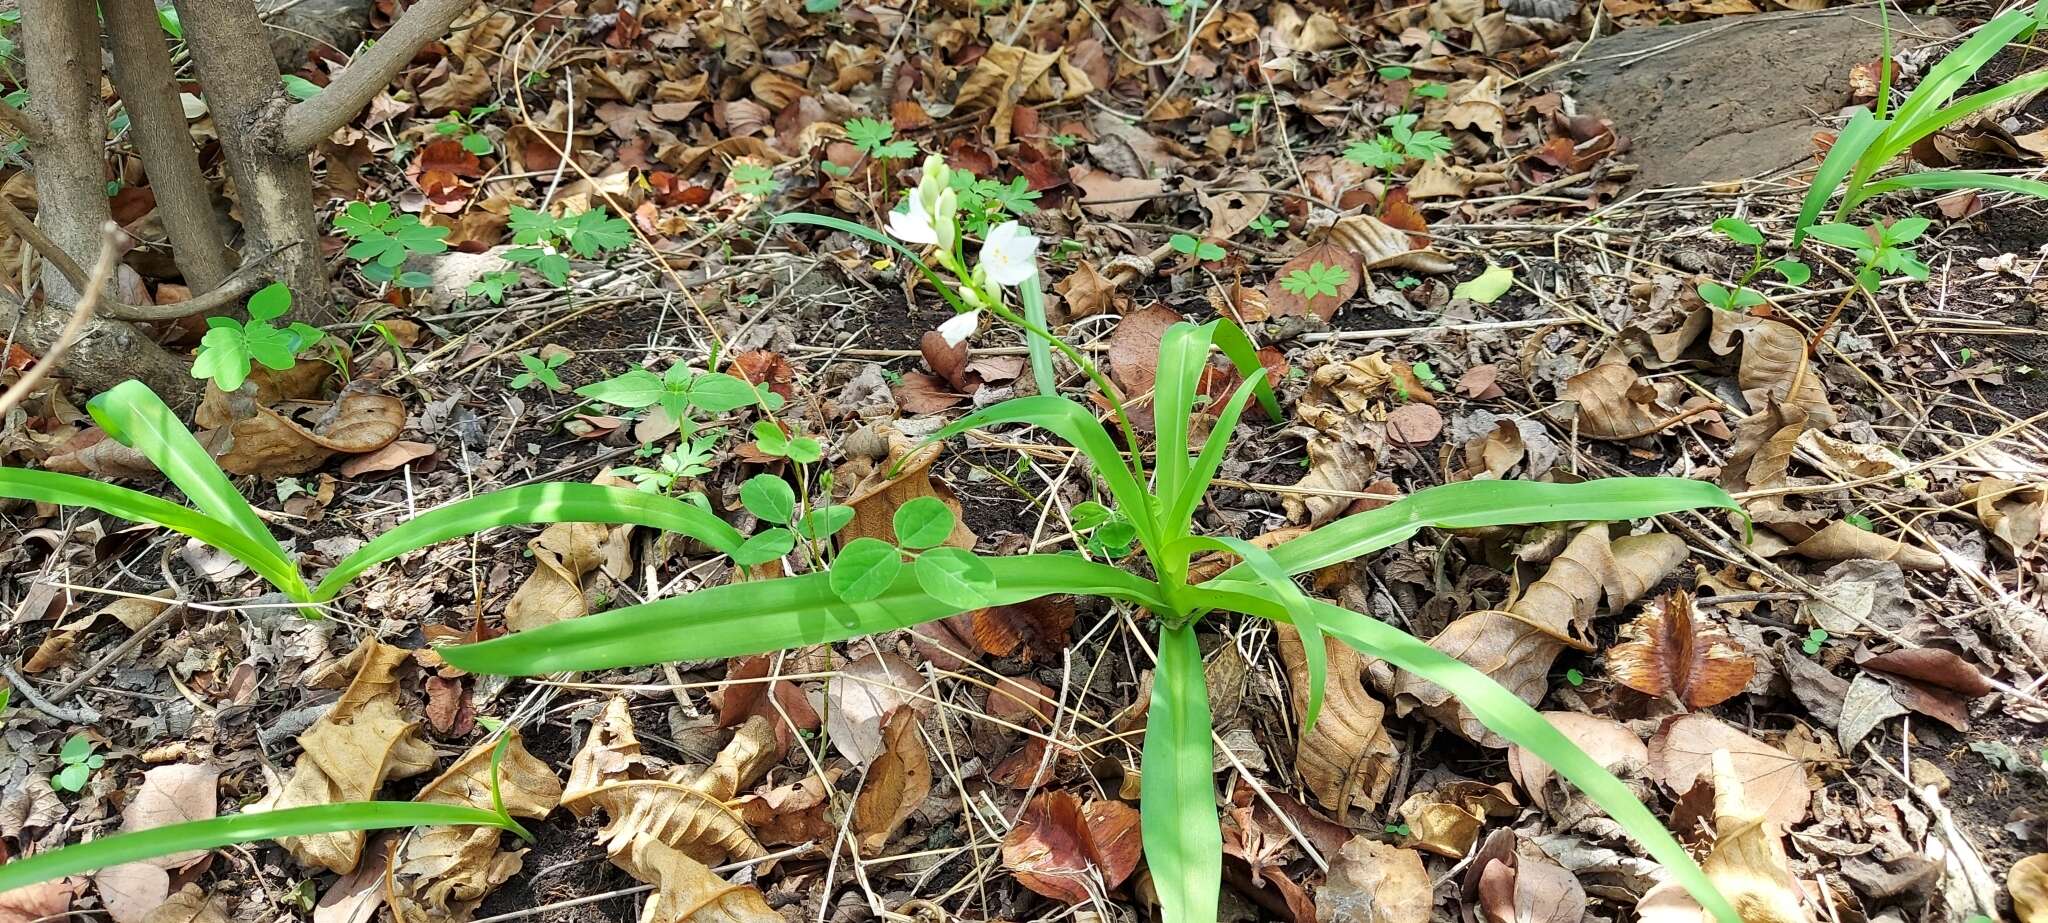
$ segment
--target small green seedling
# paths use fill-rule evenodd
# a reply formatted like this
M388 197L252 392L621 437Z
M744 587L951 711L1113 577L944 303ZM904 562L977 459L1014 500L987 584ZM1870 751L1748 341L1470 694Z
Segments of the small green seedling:
M568 360L569 354L557 353L544 359L532 354L522 354L518 357L525 370L509 379L509 387L515 390L524 390L540 384L549 390L559 392L569 390L554 371Z
M1290 222L1285 219L1277 219L1265 214L1260 214L1250 223L1249 227L1269 240L1276 238L1280 232L1290 227Z
M585 259L597 259L631 244L633 239L631 227L625 220L612 217L604 207L596 206L573 215L554 216L548 213L512 206L509 224L516 246L503 255L507 261L534 269L555 286L566 286L572 268L567 253L572 252Z
M688 426L698 413L721 414L741 407L766 401L764 393L779 403L780 397L729 374L700 371L678 362L661 375L643 368L633 369L621 375L576 388L576 394L626 409L642 409L656 405L677 424Z
M286 371L294 366L299 355L322 342L327 336L320 330L305 323L293 322L281 328L272 323L288 311L292 301L290 289L281 281L259 290L248 301L249 321L241 322L225 316L210 317L191 369L193 378L212 381L223 392L234 392L247 380L255 362L275 371Z
M1051 137L1051 143L1062 150L1070 148L1080 143L1081 140L1079 136L1071 133L1061 133Z
M735 186L742 194L758 198L764 198L775 193L778 188L772 169L761 164L740 160L732 165L729 176ZM825 168L829 171L836 166L827 161L820 164L821 168ZM851 171L847 168L840 168L842 176Z
M1801 645L1803 652L1810 656L1818 655L1823 647L1828 641L1830 637L1828 632L1824 629L1816 627L1810 630L1808 634L1803 638Z
M396 212L389 203L351 202L335 220L333 226L354 242L344 251L345 256L360 263L363 277L373 282L392 282L404 287L420 287L431 283L431 278L419 272L398 273L398 269L410 255L442 253L449 249L445 240L451 229L425 225L418 216Z
M822 447L815 438L800 436L793 438L774 422L763 420L755 423L752 428L756 447L765 455L786 458L799 464L814 464L822 459Z
M1764 237L1761 231L1745 220L1733 216L1717 219L1712 226L1714 230L1734 243L1752 248L1752 262L1732 289L1714 282L1701 282L1695 287L1698 294L1709 304L1723 310L1738 311L1766 303L1765 296L1748 285L1766 268L1778 274L1788 285L1797 286L1805 284L1811 277L1811 269L1799 260L1788 257L1766 262L1764 258Z
M867 155L877 160L907 159L917 157L918 149L915 141L894 139L894 125L887 121L858 117L846 121L843 125L850 143Z
M1341 266L1314 261L1306 268L1297 268L1281 279L1280 284L1283 289L1304 299L1311 299L1322 296L1335 297L1343 286L1351 281L1350 271Z
M508 291L520 284L521 276L517 269L507 269L487 272L466 286L466 293L472 297L485 297L494 304L502 304Z
M1433 391L1442 392L1447 390L1446 384L1438 377L1430 363L1426 361L1419 361L1411 364L1411 371L1422 385Z
M974 235L985 234L989 228L1015 217L1022 217L1038 211L1035 203L1043 194L1029 188L1028 181L1020 175L1007 182L977 177L964 170L954 170L949 179L949 185L956 193L960 225L966 233Z
M1869 517L1859 513L1852 513L1844 516L1844 521L1857 528L1866 531L1875 531L1875 523Z
M643 447L643 453L651 453L656 458L652 466L625 466L615 469L614 473L632 480L640 491L666 495L672 494L677 486L713 471L717 443L724 437L724 430L711 429L685 436L674 449L662 451L652 446ZM680 498L708 509L708 502L699 491L683 493Z
M1876 292L1886 275L1901 275L1919 281L1928 280L1931 268L1918 258L1911 244L1931 225L1931 219L1912 215L1887 225L1874 224L1867 228L1845 223L1818 224L1809 230L1813 240L1852 251L1859 261L1852 275L1865 291Z
M1226 248L1212 241L1201 239L1187 233L1176 233L1169 238L1169 246L1175 251L1202 261L1222 260L1227 254Z
M1411 112L1390 117L1380 133L1368 139L1353 142L1345 149L1344 158L1352 162L1390 172L1401 169L1412 160L1430 161L1449 153L1452 147L1450 139L1440 132L1432 130L1413 130L1420 116Z
M804 0L804 8L806 12L815 15L824 15L838 11L841 6L841 0Z
M435 133L443 137L456 137L465 151L480 157L494 153L493 143L478 128L486 118L501 108L498 103L471 108L466 114L459 111L451 111L433 126Z
M51 779L52 786L62 791L75 793L83 790L89 781L92 773L104 766L106 761L104 755L95 752L95 744L84 732L73 735L65 741L59 754L60 771Z

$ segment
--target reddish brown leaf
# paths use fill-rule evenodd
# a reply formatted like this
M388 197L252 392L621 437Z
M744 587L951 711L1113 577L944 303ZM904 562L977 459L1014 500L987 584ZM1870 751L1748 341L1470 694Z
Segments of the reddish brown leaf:
M732 360L732 370L754 385L768 384L770 390L787 400L794 399L793 383L796 372L788 360L780 354L769 350L754 350L735 355Z
M1076 905L1090 900L1090 882L1099 875L1103 887L1116 888L1134 869L1142 846L1138 811L1119 802L1099 801L1084 807L1076 796L1063 791L1043 792L1028 803L1016 826L1005 835L1002 848L1004 863L1027 888L1046 897Z
M1673 700L1693 709L1709 708L1742 692L1755 671L1753 659L1714 623L1697 621L1692 594L1675 589L1647 606L1630 627L1633 640L1613 646L1607 654L1608 671L1619 683L1646 695Z
M1991 685L1974 665L1952 652L1934 648L1917 648L1891 652L1862 660L1860 666L1891 683L1893 697L1899 704L1949 725L1959 731L1969 730L1967 701L1992 692Z
M1390 442L1406 446L1418 446L1426 444L1435 439L1444 426L1443 416L1435 407L1425 403L1410 403L1401 405L1388 413L1386 424L1386 433Z
M820 719L804 694L795 684L781 680L768 683L759 681L769 675L774 659L773 655L753 655L728 661L727 685L716 693L717 725L723 728L738 727L753 715L761 715L773 722L780 744L786 748L792 742L791 722L803 730L816 730L820 725Z
M909 372L904 374L903 381L892 390L899 407L906 413L914 415L926 415L940 412L966 399L964 395L950 390L946 382L938 377L920 372Z
M1166 329L1183 320L1181 315L1162 304L1155 304L1124 316L1109 336L1108 351L1111 377L1128 397L1144 394L1152 390L1158 372L1158 351ZM1143 414L1149 419L1149 409Z
M1037 660L1066 646L1075 616L1074 602L1070 596L1054 596L1041 598L1013 605L993 607L975 612L972 621L973 641L982 651L995 657L1008 657L1018 653L1021 648L1026 659Z

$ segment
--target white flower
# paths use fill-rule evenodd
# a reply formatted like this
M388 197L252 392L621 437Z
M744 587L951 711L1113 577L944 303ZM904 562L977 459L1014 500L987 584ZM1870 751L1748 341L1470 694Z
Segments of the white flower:
M995 227L988 232L979 253L978 269L985 271L989 280L1001 286L1016 286L1032 278L1037 272L1035 261L1039 240L1019 222L1009 221Z
M933 216L918 197L912 196L907 201L907 211L891 211L888 216L888 231L892 236L911 244L937 244L940 236L934 224Z
M978 331L981 312L978 308L957 315L941 324L937 329L948 347L957 347Z

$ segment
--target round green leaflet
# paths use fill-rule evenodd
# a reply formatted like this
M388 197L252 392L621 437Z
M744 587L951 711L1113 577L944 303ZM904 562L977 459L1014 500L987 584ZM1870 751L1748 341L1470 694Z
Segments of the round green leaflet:
M893 525L900 546L913 549L931 548L944 542L952 533L955 516L942 500L927 496L912 499L897 509L893 517Z
M893 584L902 566L900 549L877 539L864 537L848 542L834 561L828 576L828 584L833 592L846 602L863 602L877 598Z

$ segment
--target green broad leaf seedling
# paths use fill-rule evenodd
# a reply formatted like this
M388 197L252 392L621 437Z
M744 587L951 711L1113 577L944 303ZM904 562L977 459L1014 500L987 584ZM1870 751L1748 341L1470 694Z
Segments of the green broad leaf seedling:
M1260 214L1250 223L1249 228L1259 233L1264 238L1270 240L1275 238L1291 225L1287 219L1277 219L1265 214Z
M292 300L290 289L279 281L252 294L247 306L249 321L243 322L224 316L210 317L191 369L193 378L212 381L223 392L234 392L246 381L256 362L276 372L293 368L301 354L320 344L327 336L312 325L294 322L279 328L273 322L289 311Z
M1543 759L1616 820L1721 923L1739 923L1738 915L1677 841L1633 793L1524 702L1472 667L1375 618L1309 597L1292 578L1406 541L1425 528L1464 528L1525 523L1630 519L1698 508L1737 509L1729 496L1710 482L1670 478L1620 478L1572 484L1482 480L1433 487L1381 508L1349 516L1267 550L1233 537L1195 534L1193 521L1248 405L1255 399L1271 419L1284 418L1248 336L1228 320L1202 324L1177 323L1164 332L1153 399L1156 466L1148 470L1143 452L1124 452L1091 408L1052 393L1016 398L966 415L929 437L941 441L974 429L1013 425L1037 426L1073 446L1093 469L1103 500L1074 508L1073 528L1087 535L1086 553L985 556L943 544L953 529L953 512L936 499L908 502L894 515L894 544L868 536L845 542L827 567L792 576L713 587L484 641L439 649L448 664L474 673L527 676L731 657L841 641L939 619L959 612L1062 594L1097 596L1149 612L1158 660L1143 746L1141 811L1144 852L1168 923L1206 923L1217 919L1223 859L1199 628L1217 613L1238 613L1294 626L1307 653L1305 726L1315 722L1326 684L1326 637L1448 688L1491 729ZM1208 409L1215 423L1198 450L1189 433L1212 350L1219 350L1245 379L1225 403ZM1082 355L1063 349L1109 398L1126 446L1139 447L1121 392ZM1196 555L1235 557L1236 564L1204 583L1189 578ZM781 491L763 486L748 508L772 516L789 508ZM1117 558L1119 550L1142 558L1111 565L1090 557Z
M465 151L479 157L491 155L495 151L492 142L479 128L487 117L501 109L496 103L470 109L466 113L451 111L432 127L438 136L456 138Z
M525 370L513 376L507 384L514 390L524 390L539 385L556 392L567 391L567 387L558 376L556 370L570 358L567 353L557 353L544 359L534 354L520 354L518 358Z
M849 141L864 154L877 160L898 160L916 157L919 151L914 141L894 139L894 125L888 121L868 118L853 118L842 124Z
M404 287L420 287L432 281L420 273L400 273L399 268L410 255L445 253L450 228L427 226L415 215L396 212L389 203L352 202L335 218L334 226L352 241L343 255L358 262L364 278L379 283L397 283Z
M78 733L67 738L59 753L60 771L50 779L51 785L58 790L75 793L83 790L94 772L104 766L106 760L104 755L96 752L96 745L85 733Z
M532 269L556 287L567 285L572 269L569 253L587 260L594 260L632 244L632 227L622 219L613 217L600 205L572 215L555 216L548 213L512 206L509 221L515 246L503 255L508 262Z
M1390 118L1383 124L1381 132L1367 139L1351 142L1342 155L1349 161L1388 172L1400 170L1411 161L1430 161L1449 153L1452 147L1450 138L1438 131L1413 129L1420 116L1414 113L1403 113Z
M1227 250L1220 244L1184 233L1176 233L1169 238L1169 245L1172 250L1200 261L1215 261L1227 257Z
M1767 269L1777 274L1787 285L1802 286L1811 278L1811 268L1799 260L1788 257L1766 262L1764 255L1765 238L1761 230L1743 219L1731 216L1718 219L1712 225L1713 230L1734 243L1751 248L1751 262L1732 289L1715 282L1704 281L1695 286L1698 293L1708 304L1723 310L1738 311L1766 303L1765 295L1749 286L1755 278Z
M1321 296L1334 297L1351 278L1349 270L1341 266L1327 264L1317 261L1304 268L1297 268L1280 280L1283 289L1304 299L1310 299Z
M1814 228L1839 188L1842 197L1831 216L1838 223L1866 200L1901 189L1940 191L1964 189L2010 192L2048 199L2048 183L1988 172L1961 170L1925 170L1901 173L1882 180L1875 178L1915 144L1937 132L2009 100L2048 90L2048 70L2037 70L1991 88L1958 98L1954 96L2010 43L2030 39L2048 19L2048 0L2036 0L2034 4L2017 6L1984 23L1951 52L1926 70L1911 93L1895 108L1890 108L1890 68L1885 68L1875 111L1858 107L1836 137L1804 197L1791 242L1796 249ZM1890 28L1886 12L1887 48Z
M1831 223L1816 225L1810 229L1810 236L1821 243L1851 251L1858 258L1852 274L1859 286L1866 291L1875 292L1887 275L1906 277L1923 282L1930 277L1930 267L1918 258L1911 244L1931 226L1931 219L1911 215L1888 224L1874 224L1866 228L1846 223Z
M781 397L729 374L703 371L678 363L659 374L643 368L632 369L618 376L579 387L574 393L632 411L656 406L678 425L689 426L701 414L722 414L748 405L760 403L772 410L780 406Z

